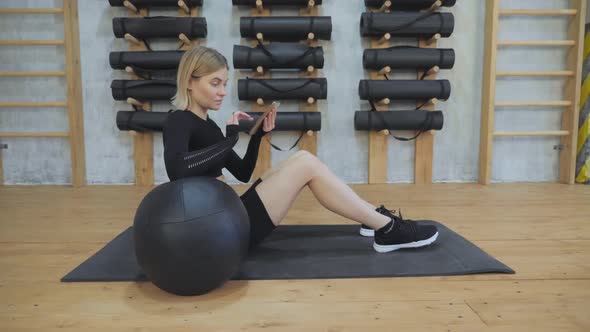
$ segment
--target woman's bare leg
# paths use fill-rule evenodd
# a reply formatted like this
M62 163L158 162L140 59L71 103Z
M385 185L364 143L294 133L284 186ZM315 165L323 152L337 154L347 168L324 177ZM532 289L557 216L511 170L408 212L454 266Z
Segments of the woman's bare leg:
M255 189L265 206L274 224L278 225L285 216L302 188L307 185L318 200L325 208L344 217L364 224L374 229L379 229L387 224L391 219L376 211L374 206L360 198L352 189L338 178L315 156L303 150L296 153L282 163L278 168L270 170L261 177L263 181Z

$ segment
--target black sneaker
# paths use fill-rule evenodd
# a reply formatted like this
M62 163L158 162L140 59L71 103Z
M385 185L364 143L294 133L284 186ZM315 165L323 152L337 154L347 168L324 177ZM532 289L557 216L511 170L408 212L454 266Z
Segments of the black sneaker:
M367 237L373 237L374 235L374 230L368 226L361 224L360 233L360 235ZM376 211L390 218L393 218L396 211L394 210L389 210L382 205L380 207L376 208L375 212Z
M416 248L432 244L438 238L438 232L436 226L432 225L423 225L411 220L403 220L400 211L400 217L394 216L392 219L394 225L389 224L381 229L375 232L374 249L378 252L388 252L404 248Z

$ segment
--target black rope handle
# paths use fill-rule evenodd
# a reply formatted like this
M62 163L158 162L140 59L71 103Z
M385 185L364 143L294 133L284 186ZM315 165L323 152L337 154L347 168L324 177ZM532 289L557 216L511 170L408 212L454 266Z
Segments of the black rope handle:
M417 109L414 110L418 110L428 103L430 101L427 101L423 103L419 106L415 108ZM389 78L385 72L384 74L383 74L387 81ZM372 102L369 100L370 103L373 108L373 110L376 110ZM426 75L425 74L419 79L422 80L423 80ZM442 89L442 84L441 87Z
M306 131L307 125L307 115L306 113L302 113L303 115L303 119L304 123L303 127L304 129L301 133L299 137L291 147L292 148L290 148L286 150L279 147L273 144L268 137L268 136L265 137L268 143L276 150L281 151L283 152L292 150L300 141L303 137Z
M409 46L395 46L387 49L398 48L413 48L417 49L421 47ZM442 64L443 56L442 57L442 52L441 50L437 50L439 51L439 64ZM425 70L424 72L419 79L420 80L424 80L428 73L429 72ZM375 52L374 58L375 62L377 59L377 55ZM387 80L389 80L389 78L384 74Z
M152 49L148 42L144 39L139 40L142 41L145 45L147 49L147 50L152 51ZM121 20L120 22L122 26L123 30L123 31L127 31L126 23L126 21L125 20ZM141 17L144 18L149 18L147 17ZM125 32L127 33L129 32Z
M261 80L257 80L260 84L276 92L290 92L298 90L312 83L318 83L313 79L308 79L306 82L297 87L291 89L283 90L278 89L265 81Z
M276 150L281 151L283 152L292 150L299 142L302 138L305 133L306 132L302 132L299 137L293 145L288 149L282 149L271 142L270 141L268 137L265 137L268 143Z
M380 29L375 27L373 27L373 14L372 12L369 16L368 21L368 25L375 31L379 32L388 33L395 32L410 26L419 21L427 18L431 16L437 15L442 17L441 13L437 12L426 12L414 19L409 21L408 23L402 24L389 30ZM443 23L443 19L441 19L441 21L439 25L439 33L441 29L442 31Z
M281 90L276 88L271 85L260 79L251 79L248 77L246 77L246 93L248 97L249 95L249 91L248 87L250 81L256 81L260 84L276 92L280 92L281 93L286 92L290 92L295 91L304 87L312 83L317 83L314 79L310 78L306 82L299 86L291 89L285 90Z
M127 66L132 68L134 74L135 74L139 77L147 80L151 79L151 75L155 74L166 75L170 75L175 74L177 73L177 69L148 69L132 65Z
M308 34L310 32L315 33L313 29L314 29L314 25L315 19L317 17L311 16L309 17L310 21ZM250 20L250 25L249 25L251 34L252 33L256 33L254 26L255 26L256 17L252 17Z
M292 64L301 59L305 58L306 56L315 52L316 48L309 46L306 51L296 57L295 58L284 61L280 61L268 50L260 39L256 39L258 40L258 44L255 48L261 48L262 52L268 56L272 61L274 64L283 65L287 65ZM249 63L250 56L250 52L249 50L248 57L248 61Z
M421 124L421 128L418 133L413 137L409 138L399 137L392 134L390 130L389 135L400 141L409 141L413 140L417 138L423 133L426 131L426 126L430 126L432 123L432 118L428 113L425 119ZM372 109L368 112L373 112L377 114L380 119L382 123L384 128L386 128L387 127L384 119L382 114L375 107L374 103L370 100L369 101ZM369 119L369 124L372 123L371 118L371 113L369 113L370 118Z

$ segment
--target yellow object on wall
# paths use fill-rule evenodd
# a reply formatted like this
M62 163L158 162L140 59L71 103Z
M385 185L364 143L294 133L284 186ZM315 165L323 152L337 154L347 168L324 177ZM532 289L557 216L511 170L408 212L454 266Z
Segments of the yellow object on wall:
M584 77L582 85L580 104L580 113L579 120L581 124L579 128L576 153L577 157L576 164L576 183L590 184L590 143L588 139L590 132L590 102L588 98L590 95L590 33L590 24L586 24L586 34L584 46L584 64L583 69Z

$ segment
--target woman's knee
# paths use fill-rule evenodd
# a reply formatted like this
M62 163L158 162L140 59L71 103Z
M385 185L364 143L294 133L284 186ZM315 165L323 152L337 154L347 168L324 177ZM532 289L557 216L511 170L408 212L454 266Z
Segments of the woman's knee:
M268 178L272 175L287 168L291 169L295 167L299 168L303 166L313 165L313 158L316 158L312 154L305 150L299 150L291 155L286 159L281 162L276 168L272 168L266 171L261 177L264 180Z
M305 150L301 150L297 152L298 155L294 161L297 165L305 170L309 173L315 174L323 165L317 157L311 153Z
M300 157L305 157L311 154L306 150L298 150L288 158L288 159L292 161L302 158Z

